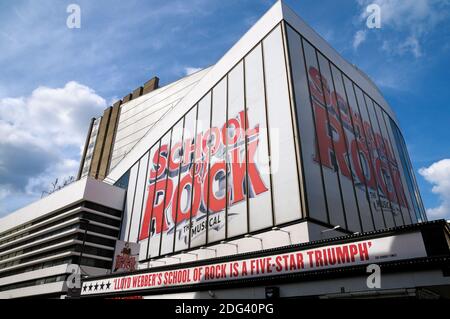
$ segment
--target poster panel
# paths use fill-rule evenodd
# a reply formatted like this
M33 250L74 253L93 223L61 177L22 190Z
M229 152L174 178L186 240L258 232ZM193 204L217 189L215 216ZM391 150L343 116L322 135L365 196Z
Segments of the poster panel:
M183 138L184 118L181 118L178 122L172 129L171 139L167 157L167 174L166 189L167 193L164 205L164 226L161 235L161 256L173 252L174 246L174 240L176 225L178 201L179 189L180 185L179 180L180 165L183 154Z
M305 190L309 217L325 222L329 222L326 199L324 193L324 187L322 175L322 167L314 161L314 155L316 148L316 135L314 123L314 115L312 111L307 74L305 68L305 61L303 53L303 46L301 38L299 34L289 27L287 27L287 31L290 54L291 68L293 82L295 101L295 107L297 111L297 120L300 138L300 146L302 163L306 188Z
M375 112L371 98L364 93L365 108L367 109L368 121L366 127L366 132L369 149L373 156L374 162L373 162L375 173L377 177L378 187L381 199L383 200L380 204L383 208L386 223L386 227L396 227L395 216L400 213L397 206L395 204L395 193L391 174L388 159L384 150L384 141L377 123Z
M411 200L412 198L409 190L405 173L407 170L405 166L405 163L400 156L401 148L399 148L399 144L396 143L394 134L392 131L391 120L387 114L383 111L381 111L382 120L380 118L381 123L384 127L388 136L388 140L389 146L393 152L393 156L395 160L398 171L399 176L401 180L402 188L398 191L404 193L406 202L403 204L407 205L403 207L403 216L405 224L412 224L415 214L415 206ZM407 207L407 212L405 211L405 207Z
M273 226L271 192L269 152L268 145L268 131L266 118L265 95L261 45L258 45L245 59L245 91L247 114L248 132L252 132L252 135L247 137L247 162L251 169L258 173L267 191L255 196L255 192L249 193L249 230L254 231Z
M302 218L302 210L300 200L300 190L295 143L299 143L294 135L293 121L289 91L283 40L281 31L281 27L277 27L266 37L262 43L263 51L263 60L265 79L268 125L269 129L270 153L272 184L273 205L275 224L282 224ZM256 195L267 191L267 185L255 190Z
M226 187L227 168L226 167L226 144L223 143L223 137L226 133L227 107L227 77L225 77L212 89L212 107L211 128L205 132L203 139L203 143L205 143L205 154L209 160L207 180L208 179L207 189L208 224L207 243L216 242L225 239L226 235L226 215L228 191Z
M381 214L375 212L371 202L376 202L378 195L376 190L372 188L374 178L370 163L371 160L369 156L367 146L365 142L363 130L363 123L360 116L352 82L342 73L344 89L347 98L348 106L347 116L342 118L351 122L353 131L349 136L349 140L350 160L352 164L355 189L358 197L358 201L360 209L363 231L369 231L375 229L380 229L384 228L384 223ZM333 68L333 75L336 69Z
M209 220L208 213L208 180L207 175L209 164L209 152L206 146L205 134L210 130L211 124L211 109L212 95L210 91L198 103L198 118L195 125L189 119L186 126L189 130L186 133L194 143L190 143L191 147L195 145L195 150L189 149L190 158L185 157L185 161L193 164L189 170L191 176L194 176L191 180L192 189L190 203L192 207L189 212L192 225L190 239L183 244L179 242L176 247L177 250L190 244L190 248L204 245L207 241L207 235ZM184 177L186 185L189 185L188 177ZM189 114L190 119L193 119L194 114ZM185 220L184 225L189 222L189 220Z
M371 125L367 111L364 95L361 89L353 84L353 88L356 98L356 102L360 118L360 122L355 122L355 130L359 130L361 135L362 141L360 145L361 154L365 161L367 168L365 171L366 179L366 183L368 190L371 203L372 211L375 221L379 221L376 225L377 227L382 219L382 228L387 228L386 216L389 212L389 202L380 188L380 174L377 174L376 162L378 157L378 154L374 146Z
M251 188L248 182L251 175L253 168L247 160L247 153L256 143L252 137L247 137L248 130L247 125L248 121L247 119L248 115L246 110L244 97L245 93L244 78L244 62L242 61L231 70L228 76L228 102L226 132L222 131L226 138L227 181L227 194L228 198L227 209L227 237L231 237L241 235L248 232L247 198L250 197L249 191Z
M139 257L140 247L139 243L118 240L116 242L113 262L112 269L112 273L130 272L134 271L138 269L138 263Z
M338 179L336 159L332 152L328 152L327 146L330 142L329 122L327 118L327 111L325 106L325 102L319 68L317 62L316 50L307 42L303 41L308 77L308 85L310 89L314 119L313 121L316 129L316 140L317 146L309 157L313 165L319 165L322 170L326 199L329 209L329 222L333 225L338 225L344 228L346 227L346 221L344 211L343 203L340 192L340 187Z
M152 166L149 173L151 182L150 183L149 191L143 224L141 231L140 240L147 238L149 238L149 259L160 255L161 237L161 232L167 230L167 225L164 220L164 214L165 202L170 200L170 196L173 192L173 182L168 178L168 170L167 165L168 153L170 148L171 134L169 130L161 140L159 146L154 155L153 159L149 159L152 161Z
M140 244L140 248L139 259L144 260L148 258L149 249L149 241L148 234L150 230L150 224L149 220L151 216L151 211L146 217L146 211L147 203L149 199L150 189L152 184L152 180L150 175L151 169L154 169L155 165L158 166L153 161L156 152L159 147L159 142L149 150L148 157L148 165L146 169L145 182L145 186L143 203L141 213L141 221L140 219L138 242Z
M182 134L175 143L175 147L180 150L178 154L178 159L172 165L174 169L178 170L176 186L174 192L170 210L174 224L174 239L175 251L183 250L189 247L190 237L197 234L196 230L198 227L197 218L197 214L192 214L192 202L198 203L200 196L194 196L193 190L194 176L194 163L196 144L195 130L196 126L197 107L193 107L184 118L184 128ZM199 208L194 205L196 213ZM193 227L189 227L191 219Z
M342 198L347 229L353 232L361 232L361 224L359 212L359 208L353 184L352 167L349 159L348 132L341 123L343 112L345 115L346 105L342 88L339 81L335 81L331 74L329 62L322 54L318 53L319 71L320 82L322 83L323 104L326 110L326 117L321 119L328 121L328 134L320 134L319 132L319 147L322 154L321 159L326 165L331 164L336 172ZM319 126L323 128L324 122ZM321 133L325 131L321 129Z
M391 201L395 211L394 216L396 226L405 224L409 214L409 208L400 174L399 162L398 162L388 136L382 113L381 107L376 102L372 101L379 130L383 155L388 164L389 173L390 177L393 196Z

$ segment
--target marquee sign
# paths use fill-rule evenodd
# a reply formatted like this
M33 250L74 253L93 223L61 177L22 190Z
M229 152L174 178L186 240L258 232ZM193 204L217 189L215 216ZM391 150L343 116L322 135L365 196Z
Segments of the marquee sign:
M260 278L279 275L293 274L305 272L392 261L423 257L427 256L421 232L417 232L353 242L319 247L247 259L231 261L221 263L205 264L190 267L161 271L149 271L135 274L85 281L82 286L82 295L91 295L117 293L141 290L149 290L159 288L181 287L189 285L200 285L210 283L228 282L254 278Z

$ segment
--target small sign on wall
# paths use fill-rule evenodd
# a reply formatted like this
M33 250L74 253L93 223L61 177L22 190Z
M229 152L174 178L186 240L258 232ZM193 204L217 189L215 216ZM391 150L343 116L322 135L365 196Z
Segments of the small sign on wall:
M140 245L137 243L130 242L117 240L116 243L112 271L113 273L128 272L136 270L139 258Z

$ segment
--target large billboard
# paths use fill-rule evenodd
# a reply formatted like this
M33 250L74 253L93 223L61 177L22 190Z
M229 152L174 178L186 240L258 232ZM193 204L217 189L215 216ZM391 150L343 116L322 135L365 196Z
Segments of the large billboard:
M140 260L146 260L241 237L249 233L271 229L275 226L286 225L306 218L357 233L414 223L425 219L409 159L401 134L395 122L373 97L375 91L364 91L357 82L339 68L339 63L331 60L288 25L278 25L225 74L220 80L211 84L202 97L166 132L161 132L161 136L128 172L128 195L122 237L126 240L140 242Z
M126 240L140 242L140 260L145 260L207 245L300 219L302 215L298 169L298 156L296 152L291 103L288 86L288 77L281 26L278 26L260 43L249 52L216 83L211 83L211 87L197 103L185 114L180 116L178 122L153 145L149 145L149 151L129 170L128 195L122 235Z
M406 159L400 159L399 154L406 158L404 150L399 148L399 137L394 138L393 130L398 131L392 119L376 101L346 74L341 71L335 63L327 58L308 41L292 28L287 27L287 34L299 130L309 216L356 232L367 231L413 223L423 219L423 212L418 205L413 205L414 198L411 193L411 175L406 174L408 170Z
M210 237L219 237L225 226L225 218L231 219L246 217L246 209L233 209L240 204L245 204L246 197L254 198L268 191L268 187L263 180L255 156L259 145L260 137L259 126L249 128L245 117L246 111L241 111L220 126L214 126L203 132L198 132L195 136L184 139L172 139L172 144L164 144L159 147L151 159L148 183L148 194L139 238L140 242L151 236L159 236L163 233L166 237L174 234L177 241L184 242L184 246L203 234L208 229L219 234ZM228 213L225 217L225 208L228 208Z

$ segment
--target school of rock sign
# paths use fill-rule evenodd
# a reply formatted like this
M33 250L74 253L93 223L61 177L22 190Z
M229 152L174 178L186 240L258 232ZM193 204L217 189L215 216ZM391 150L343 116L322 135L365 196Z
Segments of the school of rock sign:
M258 195L268 190L262 179L255 160L255 156L259 141L259 125L249 129L245 111L241 111L236 117L231 118L221 127L212 127L204 132L200 132L194 137L169 145L161 145L153 157L149 176L147 201L139 239L142 240L162 232L187 231L181 227L176 227L187 222L187 230L191 229L191 236L203 231L208 227L213 228L223 227L224 222L218 213L246 199L248 194L250 198ZM202 222L193 223L197 220Z
M370 191L380 193L380 200L374 206L379 207L394 209L389 203L409 208L407 202L400 175L399 167L389 143L385 137L375 131L369 122L362 119L358 112L348 105L346 101L339 93L331 91L327 80L315 67L309 67L310 80L309 85L311 92L317 132L317 151L314 155L314 161L324 166L338 171L347 179L355 179L355 184L361 187L367 186ZM387 199L387 203L381 201Z

